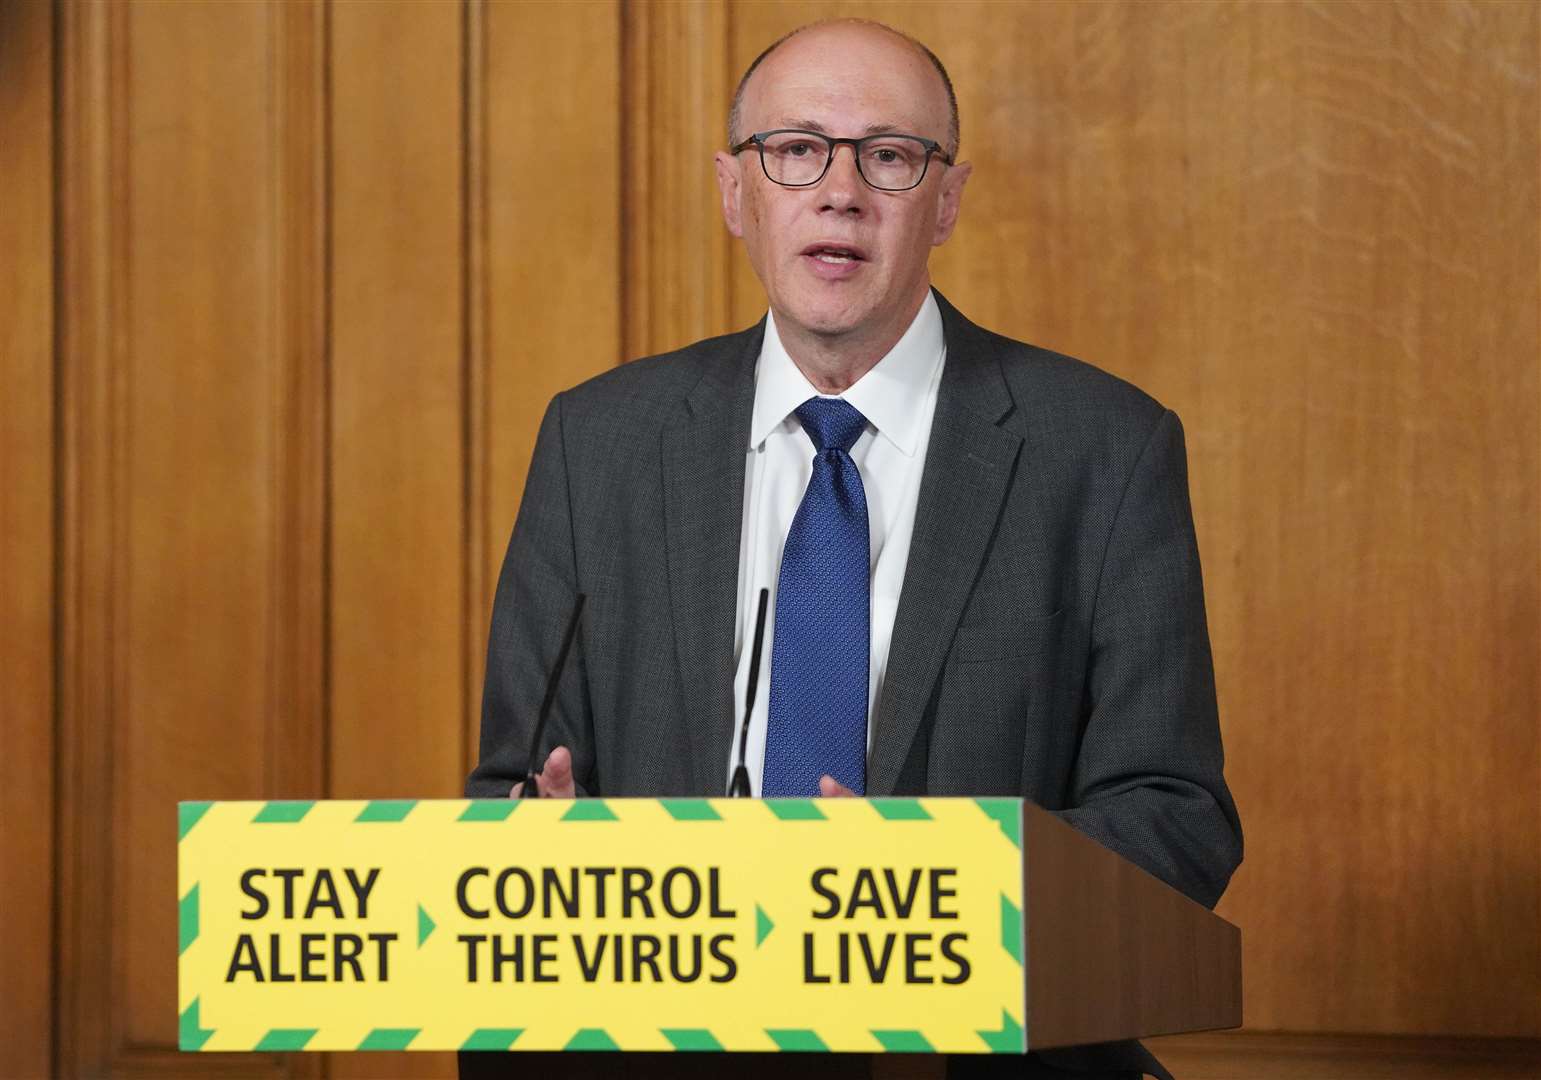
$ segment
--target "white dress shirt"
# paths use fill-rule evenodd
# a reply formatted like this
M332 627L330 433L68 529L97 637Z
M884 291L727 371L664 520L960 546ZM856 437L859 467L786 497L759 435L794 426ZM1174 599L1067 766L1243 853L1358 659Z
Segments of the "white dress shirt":
M871 716L880 694L912 536L921 479L946 352L940 311L929 291L910 326L891 351L840 396L865 416L868 425L849 452L861 475L868 509L871 565L868 745L871 749ZM793 412L807 399L820 396L786 352L770 314L756 370L755 396L746 465L735 642L735 724L728 765L729 780L736 765L760 589L767 588L770 596L757 693L750 720L746 760L753 794L760 795L766 744L777 587L784 543L811 477L815 448Z

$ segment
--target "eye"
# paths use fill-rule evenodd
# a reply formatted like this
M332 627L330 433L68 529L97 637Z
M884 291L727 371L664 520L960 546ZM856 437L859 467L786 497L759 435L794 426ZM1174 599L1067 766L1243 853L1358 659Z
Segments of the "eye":
M863 151L864 160L874 166L889 168L909 168L914 166L921 156L918 146L897 138L887 141L870 143L866 145Z
M807 156L813 149L811 144L805 141L790 143L784 146L781 152L787 156L796 157Z

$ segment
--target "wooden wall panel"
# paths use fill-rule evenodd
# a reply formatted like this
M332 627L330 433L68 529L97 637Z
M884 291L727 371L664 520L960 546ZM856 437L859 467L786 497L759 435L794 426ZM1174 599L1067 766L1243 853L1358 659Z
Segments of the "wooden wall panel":
M0 971L28 974L7 979L0 1011L0 1041L8 1068L27 1076L51 1073L53 878L54 535L53 196L52 10L44 5L0 6L0 192L0 399L0 913Z
M625 344L627 360L673 349L723 331L732 319L734 284L729 268L737 243L723 227L712 155L726 144L726 102L730 99L737 73L730 72L727 51L729 8L721 3L627 3L622 54L624 85L619 168L625 184L624 263Z
M121 197L117 189L121 148L114 137L123 120L123 10L97 5L58 8L59 170L57 257L61 303L57 338L58 452L57 805L70 806L71 814L55 814L58 836L56 878L59 982L55 1038L57 1071L68 1077L89 1068L101 1071L112 1053L110 1019L115 965L104 910L111 911L110 877L103 859L111 850L111 711L116 697L112 584L113 513L121 503L111 466L119 426L112 390L115 325L123 291Z
M463 714L462 571L464 476L464 391L462 11L458 4L336 4L331 13L332 370L331 375L331 737L329 794L336 797L439 796L458 794L464 757L459 720Z
M331 10L331 175L330 710L329 796L342 798L459 795L463 783L465 694L466 414L465 11L455 3L335 4ZM449 1066L441 1054L334 1055L329 1068L333 1077L442 1075Z
M474 194L472 253L481 255L473 283L471 387L472 457L468 566L478 575L470 590L466 772L474 764L480 719L480 697L493 592L521 496L536 432L551 396L623 360L622 338L622 186L626 176L621 98L621 4L605 3L493 3L473 5L473 92L473 147L469 157Z
M70 4L61 8L60 371L62 429L60 641L61 828L58 1052L60 1074L315 1075L317 1059L233 1056L199 1062L176 1053L175 802L192 798L251 798L316 789L321 740L294 724L303 672L284 660L278 643L305 634L304 617L285 598L308 581L292 527L317 485L301 483L287 418L296 407L295 363L315 363L295 319L300 291L319 280L293 241L317 194L293 156L275 149L321 69L311 5Z
M961 99L964 157L976 163L957 235L932 263L939 285L980 323L1066 351L1133 379L1184 415L1230 768L1248 839L1248 858L1221 910L1247 930L1248 1024L1259 1029L1541 1035L1541 722L1541 434L1538 430L1538 6L1516 4L841 4L735 5L731 19L735 70L785 29L834 12L884 18L929 42L950 66ZM751 296L755 282L739 259L733 295Z
M175 954L176 930L167 898L175 883L175 850L168 844L174 803L181 797L261 797L267 731L267 584L273 516L273 379L271 205L263 188L249 181L267 167L268 16L259 6L140 4L129 8L125 57L131 85L125 140L126 290L118 368L123 427L116 453L123 483L118 592L124 610L113 643L122 667L124 698L113 709L114 837L132 857L113 860L122 1038L132 1044L174 1043L175 973L164 959Z
M487 614L541 411L552 394L620 360L753 322L764 295L718 217L711 167L732 85L753 54L789 27L828 13L871 14L922 36L951 64L962 103L964 156L976 162L958 234L934 261L939 285L983 324L1083 356L1144 385L1184 415L1228 747L1250 853L1222 909L1246 930L1249 1026L1266 1030L1541 1035L1541 747L1541 285L1538 280L1541 7L1533 4L412 3L0 3L0 357L7 389L0 403L0 906L0 965L44 969L48 825L20 833L16 808L56 800L57 985L38 979L6 997L3 1044L60 1075L450 1075L445 1056L180 1057L174 1053L171 803L183 797L455 795L474 752ZM57 220L47 202L57 136ZM57 335L48 325L57 265Z

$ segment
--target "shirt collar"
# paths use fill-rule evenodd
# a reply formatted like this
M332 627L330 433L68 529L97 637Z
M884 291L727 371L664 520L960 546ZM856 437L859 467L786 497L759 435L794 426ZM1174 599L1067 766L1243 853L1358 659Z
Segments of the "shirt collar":
M903 336L881 360L840 396L862 413L869 423L907 457L917 451L921 421L916 404L922 400L945 356L945 341L941 316L934 295L928 290L922 305ZM765 332L756 373L756 386L749 447L761 446L770 433L811 397L820 396L784 349L772 313L767 313Z

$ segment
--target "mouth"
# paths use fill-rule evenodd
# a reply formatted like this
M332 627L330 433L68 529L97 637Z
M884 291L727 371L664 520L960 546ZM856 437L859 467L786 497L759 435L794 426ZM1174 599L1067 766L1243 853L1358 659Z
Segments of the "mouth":
M862 249L853 245L830 242L819 242L804 248L800 254L827 265L836 266L865 262L868 258Z

